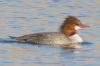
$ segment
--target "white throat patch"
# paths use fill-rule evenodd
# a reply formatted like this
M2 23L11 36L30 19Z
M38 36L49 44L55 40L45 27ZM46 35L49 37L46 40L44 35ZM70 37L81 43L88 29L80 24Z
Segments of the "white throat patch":
M75 30L83 29L81 27L77 26L75 26Z

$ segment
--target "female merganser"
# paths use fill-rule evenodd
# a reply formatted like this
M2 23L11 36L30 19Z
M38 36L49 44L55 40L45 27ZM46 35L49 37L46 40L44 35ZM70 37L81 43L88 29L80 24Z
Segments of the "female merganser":
M18 37L13 37L11 36L9 37L17 40L21 42L26 42L36 44L46 44L55 45L59 45L63 46L67 48L80 48L79 44L84 41L82 39L77 33L77 30L82 29L80 28L88 27L88 26L81 23L80 20L73 16L68 16L68 18L66 18L64 22L61 26L60 28L60 32L48 32L36 33L22 36Z

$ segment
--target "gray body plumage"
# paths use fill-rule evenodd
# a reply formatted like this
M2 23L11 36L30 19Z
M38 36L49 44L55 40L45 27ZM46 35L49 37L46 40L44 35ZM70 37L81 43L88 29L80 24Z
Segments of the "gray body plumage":
M45 32L41 33L36 33L22 36L18 37L14 37L10 36L10 38L15 39L20 42L25 42L35 44L39 44L43 45L41 44L52 45L57 45L62 46L66 48L81 48L81 45L80 47L79 42L81 42L82 41L80 37L78 37L80 36L76 34L71 37L65 35L65 34L58 32Z
M26 42L38 44L53 44L56 45L54 44L62 45L66 45L72 43L72 41L68 38L69 37L64 34L59 32L48 32L50 33L46 32L48 33L36 33L22 36L18 37L15 37L15 39L21 42ZM13 36L13 38L14 38L14 37Z

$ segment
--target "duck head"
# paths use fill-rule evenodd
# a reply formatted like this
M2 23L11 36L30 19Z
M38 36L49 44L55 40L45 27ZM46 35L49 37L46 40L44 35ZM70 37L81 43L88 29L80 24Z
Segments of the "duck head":
M87 24L82 24L80 20L77 18L73 16L68 16L65 20L63 24L62 24L60 28L61 32L68 36L71 36L77 33L77 30L82 29L90 26L86 25Z

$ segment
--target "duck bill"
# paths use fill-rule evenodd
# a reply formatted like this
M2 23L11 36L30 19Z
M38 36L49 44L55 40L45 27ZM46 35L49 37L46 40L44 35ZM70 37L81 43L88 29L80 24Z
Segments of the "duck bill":
M80 28L86 28L91 27L89 25L85 24L80 24Z

